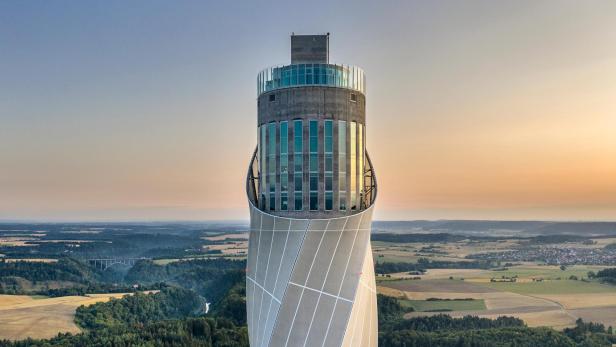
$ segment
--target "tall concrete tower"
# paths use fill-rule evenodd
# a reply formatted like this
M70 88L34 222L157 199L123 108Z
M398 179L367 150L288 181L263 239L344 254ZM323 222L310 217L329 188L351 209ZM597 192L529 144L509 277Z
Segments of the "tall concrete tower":
M376 293L370 237L373 206L376 195L376 182L373 168L366 151L365 79L363 71L357 67L329 64L329 35L291 35L291 64L266 69L259 73L257 80L258 98L258 145L248 170L247 185L251 222L247 268L247 312L250 343L252 347L270 346L274 347L377 346L377 318Z

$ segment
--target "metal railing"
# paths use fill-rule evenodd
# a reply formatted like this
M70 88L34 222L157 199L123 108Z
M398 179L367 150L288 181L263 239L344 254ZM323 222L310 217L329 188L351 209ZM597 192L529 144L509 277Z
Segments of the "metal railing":
M267 92L278 89L301 86L326 86L344 88L354 90L365 94L366 87L364 71L359 67L343 65L329 64L294 64L282 66L272 67L262 70L257 77L257 87L258 95Z

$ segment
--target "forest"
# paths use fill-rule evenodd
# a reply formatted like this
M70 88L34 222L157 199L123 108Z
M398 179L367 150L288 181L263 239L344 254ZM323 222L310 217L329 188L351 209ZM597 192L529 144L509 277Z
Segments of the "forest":
M417 263L405 262L384 262L375 264L375 272L379 274L387 274L413 271L424 272L429 269L442 269L446 268L451 269L487 269L498 266L498 263L487 260L478 260L462 262L432 260L425 258L419 258Z

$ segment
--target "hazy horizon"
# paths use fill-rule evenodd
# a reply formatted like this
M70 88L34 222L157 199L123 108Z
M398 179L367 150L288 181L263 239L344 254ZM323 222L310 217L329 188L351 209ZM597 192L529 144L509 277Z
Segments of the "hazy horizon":
M142 1L85 3L65 1L44 2L28 1L0 2L0 220L40 220L107 221L130 220L173 221L248 220L248 203L244 193L247 164L256 145L256 75L261 68L289 62L290 33L331 33L331 62L358 65L367 72L367 149L377 171L378 191L374 220L518 220L607 221L616 219L616 33L616 1L421 2L417 1L335 3L318 1L295 4L274 1L239 3Z

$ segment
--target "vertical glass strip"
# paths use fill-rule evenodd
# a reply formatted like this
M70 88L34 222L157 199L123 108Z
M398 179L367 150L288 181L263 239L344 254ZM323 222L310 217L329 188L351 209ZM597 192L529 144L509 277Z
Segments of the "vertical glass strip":
M310 144L309 151L309 180L310 202L310 210L319 210L318 197L319 173L318 156L318 147L319 141L318 134L318 120L309 120L309 138Z
M346 121L339 121L338 128L338 169L339 173L338 177L339 189L339 208L342 212L347 209L347 151L347 145L346 141L347 137L347 132Z
M325 185L324 189L325 195L325 210L333 210L333 120L324 120L324 173Z
M350 185L350 205L352 210L357 210L357 144L356 140L357 122L351 122L350 127L350 139L349 143L350 149Z
M294 123L294 192L294 209L297 211L301 211L303 208L303 196L302 192L303 174L303 125L302 120L295 120Z
M260 202L260 209L266 209L267 201L266 202L267 184L267 160L266 162L267 154L267 143L266 138L267 132L267 128L264 124L260 128L260 172L259 176L260 184L260 193L261 197Z
M268 171L269 200L269 210L275 210L276 206L276 165L276 122L272 122L268 124L268 165L267 163Z
M289 176L288 163L288 121L284 121L280 123L280 210L284 211L288 210L288 186Z

